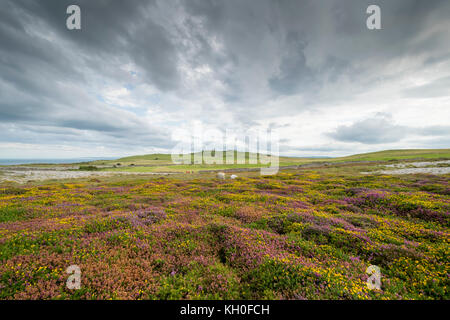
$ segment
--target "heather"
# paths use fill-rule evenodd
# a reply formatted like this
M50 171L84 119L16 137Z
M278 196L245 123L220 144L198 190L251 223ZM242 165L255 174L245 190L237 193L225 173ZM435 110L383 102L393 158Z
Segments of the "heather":
M97 180L36 184L0 187L0 299L449 299L449 233L450 191L448 175L408 175L400 176L380 175L342 174L337 170L292 170L281 172L274 176L242 175L236 180L220 181L209 176L166 177L143 179L124 178L119 181ZM365 272L368 265L378 265L382 272L382 290L369 290L366 284L368 276ZM66 289L66 267L77 264L81 269L81 290Z

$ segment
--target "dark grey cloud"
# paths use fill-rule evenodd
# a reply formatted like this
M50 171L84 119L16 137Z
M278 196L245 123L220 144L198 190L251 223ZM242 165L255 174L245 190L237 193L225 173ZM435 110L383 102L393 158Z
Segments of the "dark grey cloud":
M66 0L52 0L40 1L20 0L13 3L9 2L8 7L14 7L18 15L15 19L24 21L25 24L31 20L40 20L51 31L56 33L62 38L70 42L96 63L110 60L121 59L135 62L141 66L151 82L164 90L173 89L178 85L177 60L174 44L170 40L167 31L148 17L147 13L153 9L155 1L134 0L130 3L122 1L76 1L82 9L82 31L70 31L65 28L65 22L67 18L66 9L74 1ZM33 44L43 43L34 38L29 37L25 51L34 52ZM50 57L48 51L40 56L49 58L55 63L65 60L60 58Z
M350 125L342 125L337 127L335 131L327 133L328 136L338 141L347 142L357 142L367 144L376 144L398 142L410 135L417 136L432 136L436 137L443 136L450 138L450 126L435 126L413 127L394 124L392 117L388 114L379 113L370 118L355 122Z
M281 93L292 94L298 92L299 86L302 85L311 86L314 79L314 74L312 68L307 67L306 59L304 52L305 44L299 38L297 33L289 32L286 37L287 45L287 49L285 54L281 61L278 74L269 79L269 85L274 90Z
M0 137L0 142L28 144L52 144L57 145L66 144L70 146L78 146L88 148L106 145L111 148L123 151L125 144L129 149L136 149L148 147L148 142L151 141L151 146L159 148L173 147L176 144L168 142L168 137L160 132L156 132L140 131L135 129L130 132L129 130L115 131L111 133L106 131L94 134L90 130L76 129L69 127L62 127L48 126L0 124L0 129L2 133ZM129 139L129 134L131 134L136 138L133 140ZM83 122L82 126L86 125Z
M260 93L254 88L262 83L261 78L265 79L265 84L273 91L266 94L274 96L300 94L304 96L305 107L322 103L330 103L328 95L323 96L323 88L331 86L344 78L362 85L334 91L332 101L348 99L348 94L363 93L366 87L376 82L388 80L392 75L380 74L379 68L401 57L408 58L423 54L429 63L438 61L442 54L449 52L448 37L443 29L422 37L423 30L446 22L445 13L450 11L450 2L441 0L423 1L406 0L402 1L312 1L258 1L257 5L252 1L206 1L200 0L189 2L186 9L191 15L201 18L205 31L202 37L218 39L224 43L225 51L232 79L224 75L218 75L228 87L230 92L224 95L231 102L243 100L248 105L248 83L255 83L249 90ZM366 8L371 4L378 4L382 9L382 22L383 30L373 32L366 28ZM214 69L220 69L221 65L209 60ZM254 64L265 67L263 72L254 66ZM301 107L296 110L281 110L287 113L298 111ZM261 95L261 99L267 99L268 95Z
M377 115L376 117L356 122L349 126L343 125L337 127L336 131L329 133L329 135L336 140L346 142L356 142L372 144L395 142L400 140L406 136L406 129L405 127L392 124L388 116L382 115Z
M146 1L135 1L132 6L120 1L79 1L82 11L82 30L73 32L68 31L65 26L66 8L73 1L7 1L1 6L0 37L0 123L17 125L14 131L4 130L1 141L16 142L33 142L55 143L61 138L61 134L41 132L42 128L48 126L69 131L73 130L98 132L99 144L113 144L121 140L124 146L140 142L144 145L158 146L167 145L170 141L170 135L150 125L132 113L112 109L99 101L89 91L88 74L96 74L107 79L115 77L119 79L125 75L116 72L119 64L133 62L140 66L148 81L162 90L170 90L177 86L177 64L173 61L176 54L165 31L151 20L146 19L145 8L150 8L154 3ZM24 125L34 125L34 135L26 135L30 130L18 131ZM77 136L69 135L71 139L62 139L59 141L73 141ZM83 138L78 134L78 141Z

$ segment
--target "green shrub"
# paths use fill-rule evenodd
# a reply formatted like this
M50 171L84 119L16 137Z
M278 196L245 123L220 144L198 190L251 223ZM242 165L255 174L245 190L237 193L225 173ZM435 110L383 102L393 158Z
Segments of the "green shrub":
M104 220L96 220L86 223L84 227L84 231L89 234L90 233L98 233L103 232L120 229L126 228L130 226L130 224L126 218L119 217L119 218L108 219Z
M90 165L88 166L81 166L80 165L79 170L84 171L96 171L100 170L99 168L95 166Z
M0 222L7 222L23 220L23 219L27 218L27 214L26 210L22 208L12 207L2 207L4 208L0 208Z
M26 190L21 188L17 188L11 187L13 188L0 189L0 194L9 195L21 195L26 193L28 191Z
M326 282L321 277L303 269L299 266L291 266L272 260L268 260L254 269L248 272L242 279L246 282L250 284L250 292L257 293L257 296L253 296L254 299L274 299L274 292L282 293L284 296L289 297L303 287L310 286L310 287L319 285Z

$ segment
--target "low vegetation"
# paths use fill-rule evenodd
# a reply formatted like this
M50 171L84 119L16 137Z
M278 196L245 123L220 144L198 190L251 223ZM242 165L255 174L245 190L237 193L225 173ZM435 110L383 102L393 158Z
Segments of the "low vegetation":
M79 170L82 171L98 171L99 169L98 167L91 165L83 165L79 167Z
M449 299L449 227L450 197L449 176L421 175L360 175L349 166L283 171L274 176L239 175L239 179L220 181L207 175L187 175L142 179L126 177L109 181L60 182L0 188L0 299ZM68 275L65 271L72 264L81 268L81 290L70 290L65 286ZM381 270L381 290L368 290L366 268L376 264Z

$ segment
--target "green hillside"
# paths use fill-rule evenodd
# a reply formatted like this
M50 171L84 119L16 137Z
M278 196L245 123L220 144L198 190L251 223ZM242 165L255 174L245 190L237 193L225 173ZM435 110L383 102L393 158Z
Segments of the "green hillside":
M261 167L261 164L249 164L249 159L251 155L259 159L261 155L234 151L234 160L238 157L246 159L245 164L240 163L228 164L225 163L225 152L224 155L224 164L207 164L204 160L207 156L208 152L203 152L203 156L199 153L190 153L192 164L185 164L177 165L173 163L170 154L151 154L126 157L115 160L101 161L90 162L94 166L105 166L104 170L130 171L137 172L177 172L207 170L220 170L238 168L250 168ZM279 157L279 167L312 163L360 161L384 161L407 160L427 160L450 159L450 149L414 149L406 150L390 150L360 154L342 157L326 158ZM200 161L194 162L195 155L199 156Z
M290 157L280 156L280 163L291 163L316 162L351 161L384 161L410 159L450 159L450 149L405 149L403 150L388 150L368 153L358 154L343 157L327 158ZM134 162L137 164L147 162L151 164L166 163L168 164L172 162L170 154L149 154L122 158L110 162L120 162L127 163ZM261 154L257 154L246 152L240 152L234 151L235 159L238 156L243 157L248 161L250 155L259 158ZM194 160L194 153L191 153L191 159ZM195 154L200 156L200 152ZM225 159L225 151L224 153L224 161Z
M383 151L360 154L345 157L335 158L333 160L356 161L388 161L395 160L418 159L416 160L425 159L450 159L450 149L405 149L403 150L387 150Z

